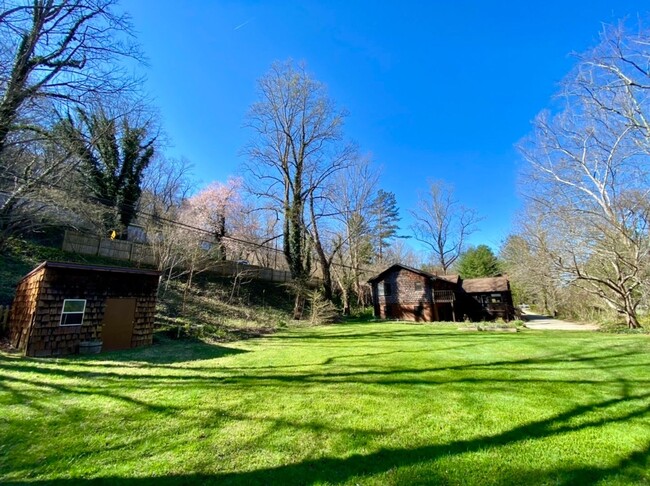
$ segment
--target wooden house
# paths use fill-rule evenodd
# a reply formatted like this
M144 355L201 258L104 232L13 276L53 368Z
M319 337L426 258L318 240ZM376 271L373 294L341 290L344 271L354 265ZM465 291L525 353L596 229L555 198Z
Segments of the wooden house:
M13 346L28 356L48 356L74 354L78 352L80 347L91 343L103 350L116 350L148 345L152 344L157 288L159 275L157 271L128 268L95 266L66 263L44 262L23 278L18 284L9 320L10 338Z
M439 276L396 263L368 281L372 288L374 315L379 318L418 321L452 321L493 319L499 317L509 320L513 318L514 312L509 284L507 277L496 277L464 280L457 276Z
M453 283L420 270L396 263L368 281L372 288L374 311L375 317L390 319L425 321L456 320L457 309L455 307L457 286Z
M514 316L514 309L512 295L508 279L504 276L491 277L462 280L462 288L464 292L481 306L482 312L482 317L488 319L501 318L505 320L511 320Z

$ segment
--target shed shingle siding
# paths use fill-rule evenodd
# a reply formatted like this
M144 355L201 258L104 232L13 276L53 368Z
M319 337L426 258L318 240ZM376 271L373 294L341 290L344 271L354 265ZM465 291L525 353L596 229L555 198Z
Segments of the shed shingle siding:
M152 344L158 277L157 272L130 269L108 268L50 263L45 263L38 267L24 278L18 285L10 319L10 334L13 345L29 356L43 356L77 354L80 342L100 340L102 335L102 325L107 298L130 298L135 300L135 311L131 341L131 348ZM86 304L82 325L60 326L64 299L85 299Z

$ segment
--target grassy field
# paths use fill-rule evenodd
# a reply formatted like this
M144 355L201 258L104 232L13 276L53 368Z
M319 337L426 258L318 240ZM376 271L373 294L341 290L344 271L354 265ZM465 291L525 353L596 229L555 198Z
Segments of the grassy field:
M258 339L217 346L194 341L161 342L151 348L87 357L35 360L0 354L0 483L98 484L382 484L650 484L650 337L642 336L527 331L515 334L459 332L449 326L382 323L296 329Z

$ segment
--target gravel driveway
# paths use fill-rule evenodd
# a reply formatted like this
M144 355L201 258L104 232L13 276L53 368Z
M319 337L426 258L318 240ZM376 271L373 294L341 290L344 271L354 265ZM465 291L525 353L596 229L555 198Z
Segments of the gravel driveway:
M556 330L579 331L594 331L599 329L599 326L595 324L582 324L556 319L546 316L526 313L523 317L525 321L524 327L537 330Z

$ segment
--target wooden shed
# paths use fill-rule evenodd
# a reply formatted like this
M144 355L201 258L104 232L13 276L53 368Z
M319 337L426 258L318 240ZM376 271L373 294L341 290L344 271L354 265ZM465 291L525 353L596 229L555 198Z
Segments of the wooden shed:
M53 356L79 353L79 347L91 343L100 344L103 351L125 349L152 344L157 289L159 271L53 262L44 262L23 278L18 284L9 320L10 336L13 346L28 356Z

